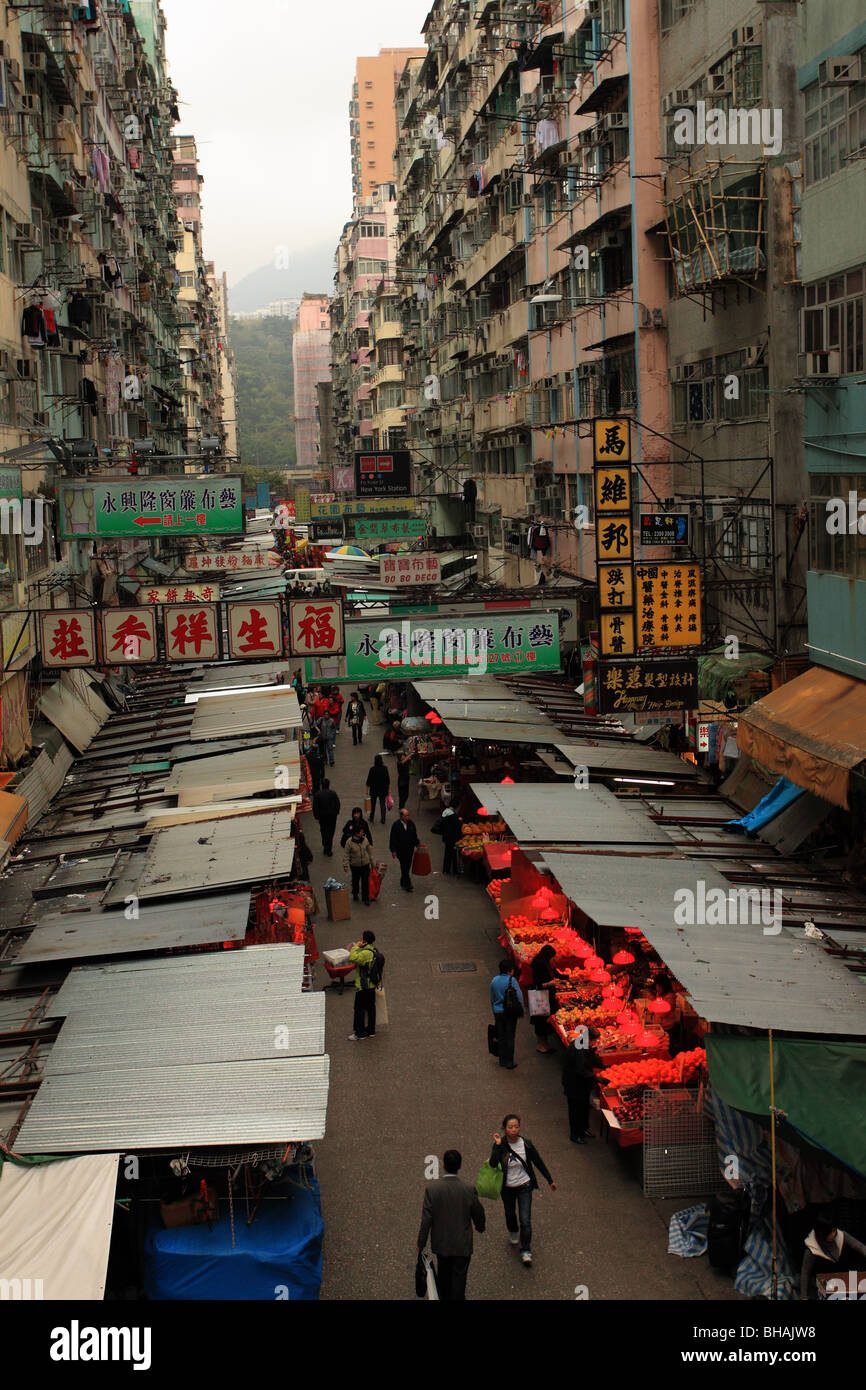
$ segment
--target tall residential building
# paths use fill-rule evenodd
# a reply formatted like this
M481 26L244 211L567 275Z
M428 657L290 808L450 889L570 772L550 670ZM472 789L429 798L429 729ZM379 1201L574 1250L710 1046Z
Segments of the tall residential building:
M219 440L220 454L225 452L222 389L222 367L219 348L220 330L213 263L205 262L202 237L201 190L204 180L198 168L198 156L194 138L186 134L173 137L174 185L178 206L179 244L176 262L181 331L180 352L182 362L185 415L184 454L192 458L189 469L195 468L194 456L201 454L203 441Z
M221 276L211 276L211 287L216 313L218 336L217 344L220 373L222 416L221 423L224 439L224 452L229 460L238 460L239 454L238 384L236 359L231 345L231 322L227 276L224 271Z
M414 56L423 56L425 49L381 49L377 57L358 58L350 106L350 122L353 198L356 204L370 199L376 187L394 180L395 174L393 157L397 136L394 102L396 85L408 59Z
M308 477L319 472L317 415L318 407L318 383L330 380L330 324L328 295L306 293L301 301L292 346L294 386L296 451L295 471Z

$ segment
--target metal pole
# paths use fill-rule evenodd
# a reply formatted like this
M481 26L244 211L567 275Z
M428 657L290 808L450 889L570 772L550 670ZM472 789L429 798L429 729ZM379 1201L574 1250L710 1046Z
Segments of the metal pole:
M777 1236L776 1189L776 1117L773 1046L773 1029L768 1029L769 1061L771 1144L771 1186L772 1220L772 1298L775 1302L778 1297Z

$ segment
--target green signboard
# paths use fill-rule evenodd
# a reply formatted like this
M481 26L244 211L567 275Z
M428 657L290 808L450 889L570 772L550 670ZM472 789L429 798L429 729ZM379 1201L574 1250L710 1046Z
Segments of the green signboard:
M399 619L380 615L368 620L353 619L346 622L346 657L323 661L321 669L308 660L307 678L359 681L469 675L560 671L559 619L557 612L535 611L520 615L511 614L501 617L485 614L464 618Z
M351 519L350 523L356 539L370 539L395 540L421 537L426 534L426 519L420 516L403 519Z
M63 539L196 534L242 534L244 527L242 486L240 477L216 475L206 478L192 478L188 476L132 478L112 482L59 484L60 532Z
M0 471L0 500L16 500L20 502L23 500L22 483L22 474L20 468L2 467Z

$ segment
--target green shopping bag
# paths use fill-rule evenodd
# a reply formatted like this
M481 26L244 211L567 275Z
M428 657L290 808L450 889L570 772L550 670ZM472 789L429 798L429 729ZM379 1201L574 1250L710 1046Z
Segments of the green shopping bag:
M486 1160L480 1169L477 1181L477 1192L480 1197L492 1200L500 1199L503 1183L503 1173L500 1167L493 1168Z

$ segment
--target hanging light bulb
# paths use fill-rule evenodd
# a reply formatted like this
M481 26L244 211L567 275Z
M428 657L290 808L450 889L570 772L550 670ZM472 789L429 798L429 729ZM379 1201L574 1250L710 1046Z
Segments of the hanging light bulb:
M617 965L624 966L634 964L635 958L631 952L626 950L618 950L613 957L613 963Z

